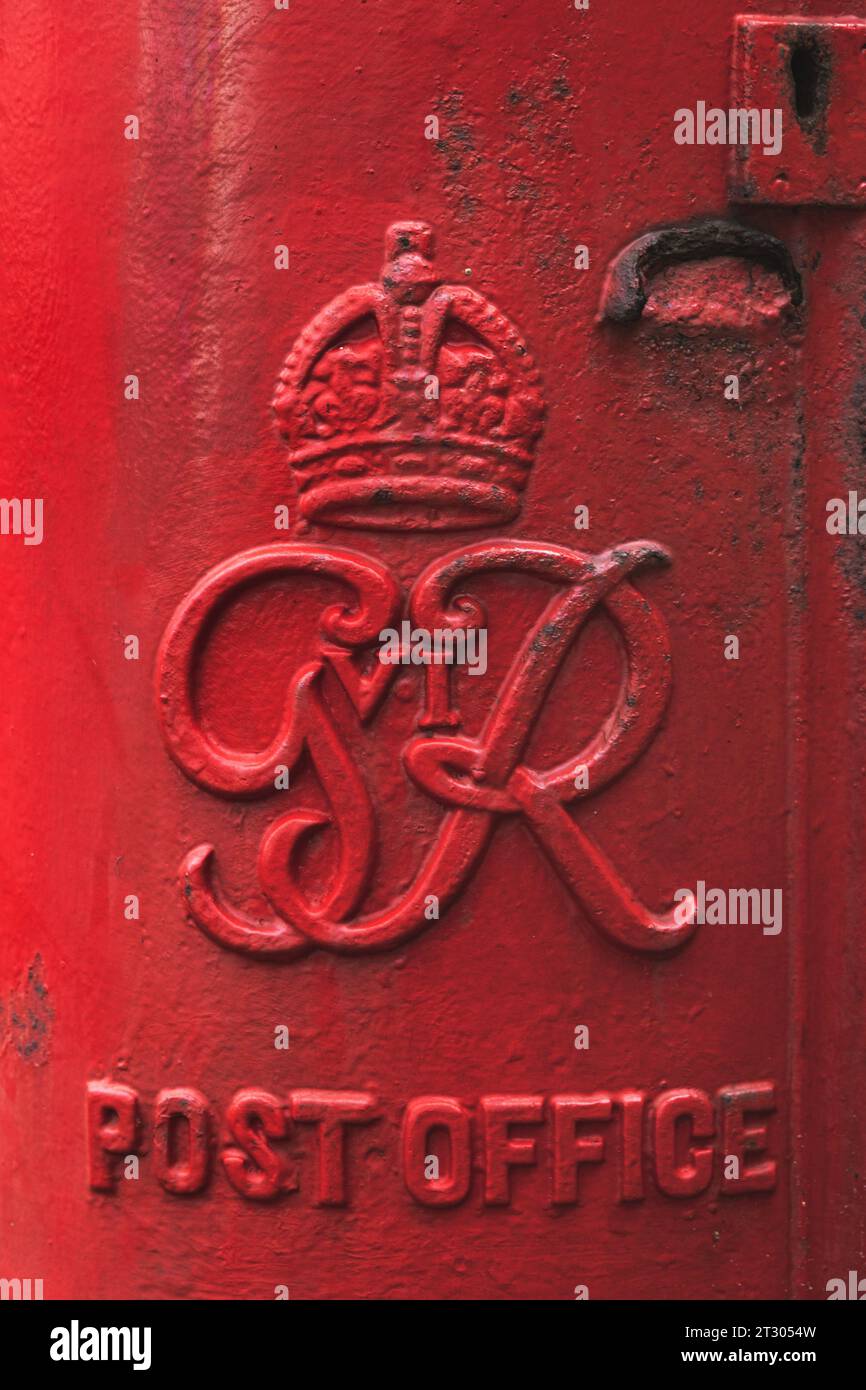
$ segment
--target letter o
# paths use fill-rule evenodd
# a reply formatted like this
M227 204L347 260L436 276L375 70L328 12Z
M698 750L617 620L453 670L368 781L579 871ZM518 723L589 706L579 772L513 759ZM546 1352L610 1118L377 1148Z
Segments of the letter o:
M415 1200L426 1206L453 1206L464 1200L468 1193L472 1175L471 1152L471 1118L468 1110L456 1098L443 1096L425 1096L410 1100L404 1113L402 1128L403 1175L407 1189ZM450 1159L438 1178L425 1178L425 1162L429 1152L428 1137L433 1129L445 1129L449 1137Z
M210 1167L210 1111L206 1098L192 1088L181 1087L161 1091L156 1098L154 1120L153 1154L155 1174L166 1191L177 1194L192 1194L200 1191L207 1181ZM172 1156L171 1131L178 1120L185 1122L186 1136L186 1153L184 1157Z

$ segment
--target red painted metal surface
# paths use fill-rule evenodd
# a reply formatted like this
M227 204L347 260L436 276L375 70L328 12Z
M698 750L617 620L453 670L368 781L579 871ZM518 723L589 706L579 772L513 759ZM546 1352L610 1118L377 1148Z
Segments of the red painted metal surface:
M731 209L728 148L674 139L677 109L730 106L735 7L670 0L651 24L639 6L420 5L112 4L81 21L69 8L24 0L5 11L2 80L4 493L45 502L42 544L0 536L3 796L0 1081L0 1278L42 1278L46 1297L523 1299L826 1296L827 1281L865 1268L863 1187L864 576L861 535L829 533L827 502L865 491L862 213L833 207ZM405 658L414 632L487 637L479 669L379 660L386 629ZM862 120L862 89L838 110L830 87L834 140ZM758 918L726 924L708 905L715 890Z

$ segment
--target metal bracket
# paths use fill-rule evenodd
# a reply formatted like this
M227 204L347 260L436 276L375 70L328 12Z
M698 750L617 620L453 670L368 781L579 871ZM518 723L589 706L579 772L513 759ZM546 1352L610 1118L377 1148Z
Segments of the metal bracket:
M866 22L853 18L795 18L784 16L739 16L736 21L731 105L742 125L741 142L733 147L730 180L730 199L740 203L866 206ZM765 152L766 144L754 134L764 112L781 122L781 146L776 153Z
M648 232L630 243L618 254L608 269L601 300L599 319L611 322L629 322L640 318L647 301L650 280L663 268L678 262L702 260L723 256L735 256L759 262L776 272L795 306L801 304L803 296L801 280L787 247L777 238L760 230L722 219L706 218L691 223L673 225Z

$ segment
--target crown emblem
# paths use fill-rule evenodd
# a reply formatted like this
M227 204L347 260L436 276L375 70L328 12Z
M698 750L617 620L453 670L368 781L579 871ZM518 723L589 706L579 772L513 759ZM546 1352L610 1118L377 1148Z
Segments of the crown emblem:
M395 223L388 229L382 282L356 286L333 300L301 333L284 364L273 403L281 435L287 441L302 517L337 526L385 529L461 529L511 520L518 512L541 429L544 407L539 374L518 329L487 299L469 286L442 284L433 265L434 235L429 224L415 221Z

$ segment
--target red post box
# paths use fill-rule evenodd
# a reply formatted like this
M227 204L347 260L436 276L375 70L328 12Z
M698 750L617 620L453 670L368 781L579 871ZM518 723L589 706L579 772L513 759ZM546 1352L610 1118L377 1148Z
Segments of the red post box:
M45 1298L442 1299L822 1298L863 1275L864 693L866 474L864 470L862 69L866 17L738 15L725 0L619 5L253 3L111 4L88 16L34 0L5 15L3 48L4 320L3 642L0 1041L0 1278L41 1281Z

